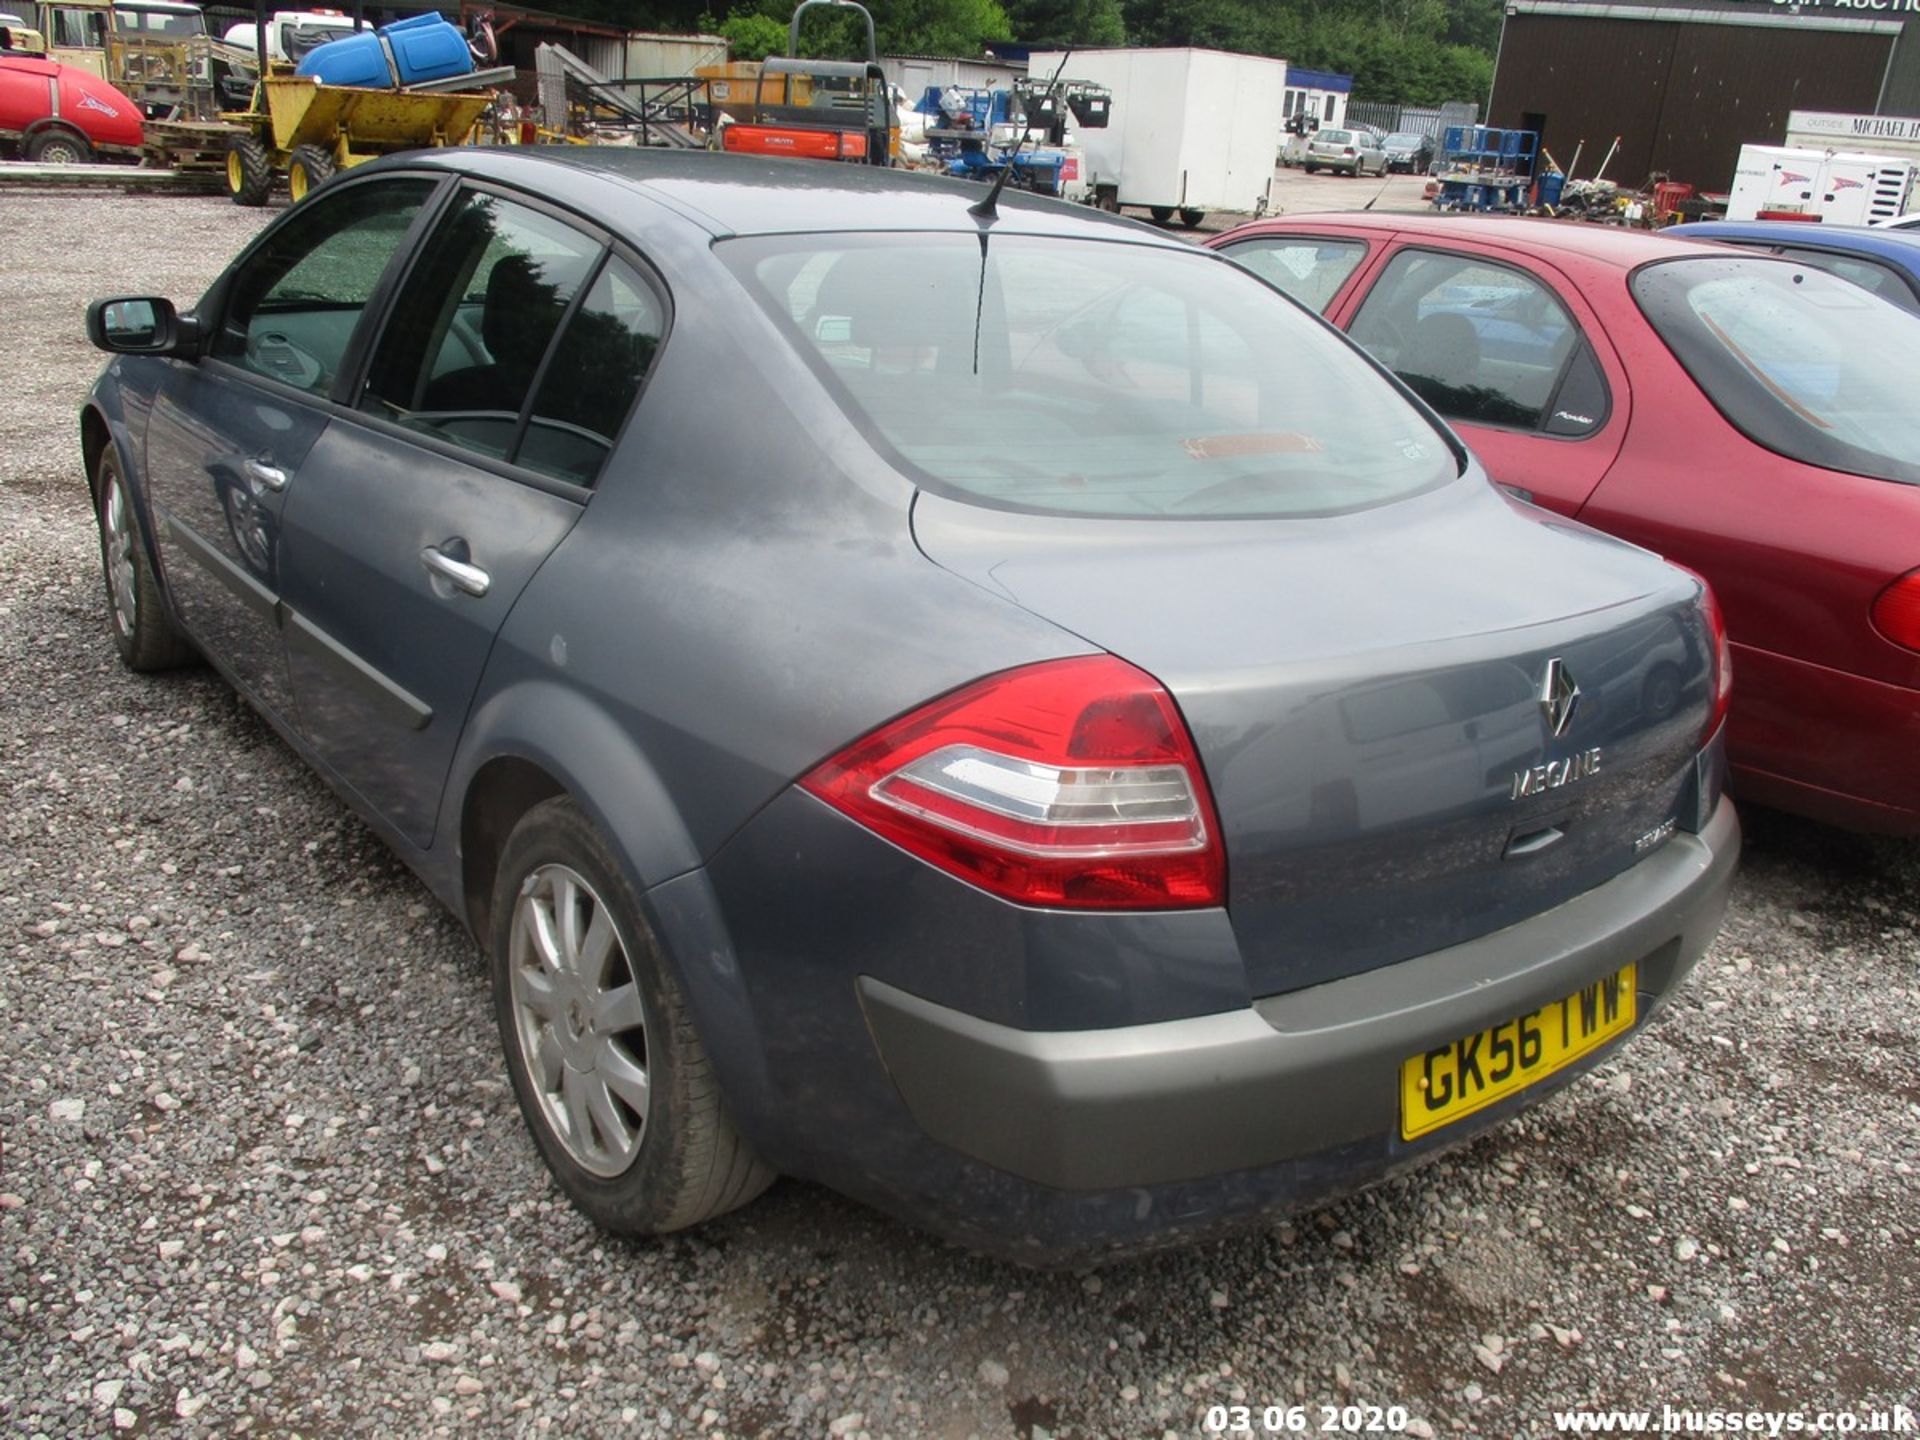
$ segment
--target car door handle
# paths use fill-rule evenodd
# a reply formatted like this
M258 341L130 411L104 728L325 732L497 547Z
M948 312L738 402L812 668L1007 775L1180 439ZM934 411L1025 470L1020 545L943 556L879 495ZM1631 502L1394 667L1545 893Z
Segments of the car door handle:
M442 577L458 590L474 597L484 597L488 592L491 581L489 573L478 566L449 556L437 547L429 546L421 552L422 562L429 571Z
M276 492L284 490L288 484L290 477L285 470L256 459L248 459L245 463L245 470L249 477L271 490Z

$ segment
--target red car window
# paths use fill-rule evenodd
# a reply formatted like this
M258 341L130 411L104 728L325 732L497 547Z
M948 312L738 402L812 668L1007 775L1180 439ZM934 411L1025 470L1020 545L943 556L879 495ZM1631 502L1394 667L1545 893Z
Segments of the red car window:
M1367 245L1359 240L1271 234L1220 247L1220 251L1316 313L1323 313L1367 253Z
M1445 416L1453 420L1573 437L1591 433L1603 424L1609 408L1604 380L1574 321L1545 285L1521 270L1477 256L1409 248L1392 258L1351 321L1349 334Z

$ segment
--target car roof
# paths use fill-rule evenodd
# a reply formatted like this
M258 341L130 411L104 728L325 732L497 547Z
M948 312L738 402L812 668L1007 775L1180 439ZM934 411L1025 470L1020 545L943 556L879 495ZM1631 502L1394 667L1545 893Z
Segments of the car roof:
M715 237L854 231L891 232L922 231L978 232L983 224L968 209L985 195L985 186L928 174L846 163L700 151L588 146L584 147L479 147L408 152L380 165L447 168L544 192L586 210L606 210L624 192L640 192L665 204ZM1138 222L1008 187L999 198L991 233L1078 234L1190 252L1194 248Z
M1920 231L1847 226L1788 221L1754 221L1750 222L1696 222L1673 228L1673 234L1705 240L1741 241L1817 247L1869 255L1896 262L1912 270L1920 271Z
M1440 238L1456 238L1515 247L1536 253L1574 256L1626 270L1654 260L1699 254L1700 244L1643 231L1545 218L1363 212L1331 212L1291 215L1281 220L1255 222L1218 238L1270 233L1291 233L1327 225Z

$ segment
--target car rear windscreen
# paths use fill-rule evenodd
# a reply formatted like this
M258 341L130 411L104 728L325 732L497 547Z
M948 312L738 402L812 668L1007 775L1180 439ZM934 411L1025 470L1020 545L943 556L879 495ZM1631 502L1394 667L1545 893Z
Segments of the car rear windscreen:
M1444 483L1460 472L1450 441L1354 348L1260 281L1215 256L1140 245L1030 236L905 234L753 238L716 247L871 437L916 479L945 494L1021 510L1113 516L1302 516L1350 511L1399 499Z
M1653 264L1634 275L1632 292L1649 321L1716 408L1749 439L1784 456L1823 468L1909 483L1920 483L1920 417L1912 398L1912 377L1920 372L1920 317L1818 267L1771 258L1703 256Z

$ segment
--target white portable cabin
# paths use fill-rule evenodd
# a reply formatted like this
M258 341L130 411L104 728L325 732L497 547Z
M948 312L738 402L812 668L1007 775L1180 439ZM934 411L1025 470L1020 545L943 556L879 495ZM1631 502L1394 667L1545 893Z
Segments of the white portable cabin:
M1895 155L1751 144L1741 147L1727 212L1728 220L1751 220L1763 215L1806 216L1829 224L1864 225L1897 217L1905 211L1915 175L1915 160Z
M1282 128L1287 69L1283 60L1197 48L1119 49L1074 50L1060 74L1063 80L1080 79L1107 86L1113 95L1110 125L1079 130L1094 196L1102 203L1146 207L1164 215L1182 211L1193 217L1212 211L1256 213L1266 210ZM1061 52L1036 51L1029 58L1029 77L1044 82L1060 68Z

